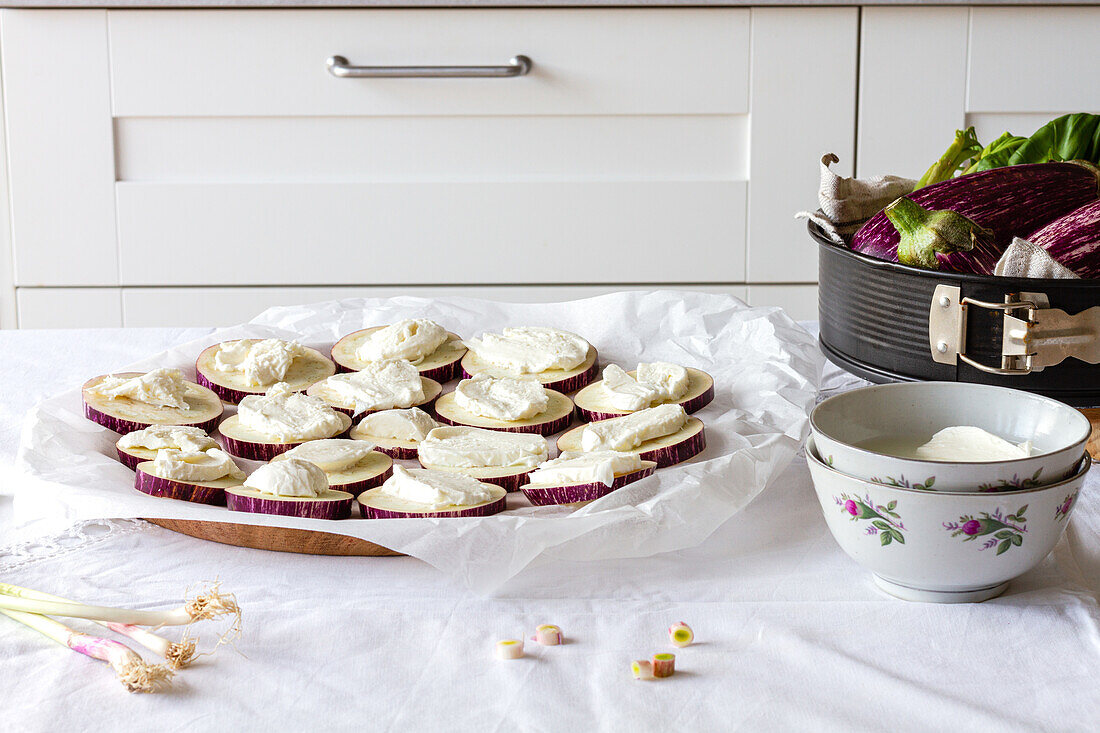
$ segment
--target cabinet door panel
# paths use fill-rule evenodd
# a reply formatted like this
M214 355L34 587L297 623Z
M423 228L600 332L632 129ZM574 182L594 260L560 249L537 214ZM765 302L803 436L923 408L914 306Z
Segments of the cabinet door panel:
M0 50L3 70L16 285L110 285L118 282L115 234L114 164L105 10L19 10L5 9L0 16Z
M919 178L930 165L941 156L953 139L953 132L965 124L968 12L967 8L908 8L868 7L863 9L860 72L858 175L864 177L887 174Z
M120 292L118 288L18 288L17 293L19 328L90 328L119 327L123 325Z
M804 223L793 218L796 211L814 208L819 177L816 162L825 151L837 152L843 162L838 170L850 172L854 155L855 81L858 22L857 8L754 8L753 13L753 69L750 147L751 151L747 278L751 282L814 281L817 277L816 257Z
M1100 65L1100 8L1090 7L995 8L977 7L971 10L970 82L967 110L971 112L1036 112L1053 113L1059 110L1100 112L1100 84L1096 84L1096 72Z
M595 282L736 282L743 279L745 188L744 182L558 183L228 184L206 185L122 183L118 185L122 282L128 285L179 284L495 284Z

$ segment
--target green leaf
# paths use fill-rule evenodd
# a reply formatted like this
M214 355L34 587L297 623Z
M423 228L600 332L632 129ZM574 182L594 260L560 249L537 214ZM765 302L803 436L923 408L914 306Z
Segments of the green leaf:
M905 544L905 540L903 535L899 531L895 529L891 529L890 533L897 542L901 544Z
M1005 132L1001 136L981 150L962 173L967 174L1007 166L1012 155L1027 139Z
M1008 539L1013 536L1013 532L1009 530L1000 530L993 536L998 539Z
M1052 120L1038 130L1016 149L1009 159L1009 165L1075 160L1083 160L1095 163L1100 162L1100 115L1077 113L1063 116Z
M1026 511L1028 507L1026 504L1016 511L1016 516L1022 518Z
M1040 468L1036 470L1032 477L1032 481L1038 481L1043 469L1040 466Z
M1003 540L998 546L996 554L997 555L1003 554L1005 552L1012 546L1011 542L1007 540Z
M880 545L885 546L890 544L892 540L892 537L890 533L885 532L880 535Z
M886 506L887 510L891 511L895 509L897 505L897 501L895 500L891 500Z
M890 525L886 522L880 519L881 520L875 520L871 523L880 530L889 531Z
M1018 534L1014 534L1010 539L1011 543L1017 546L1021 546L1023 541L1022 535Z
M935 477L933 476L928 478L924 484L925 488L929 488L932 487L935 481Z
M900 518L900 515L896 512L888 510L887 509L887 513L891 516L895 518Z

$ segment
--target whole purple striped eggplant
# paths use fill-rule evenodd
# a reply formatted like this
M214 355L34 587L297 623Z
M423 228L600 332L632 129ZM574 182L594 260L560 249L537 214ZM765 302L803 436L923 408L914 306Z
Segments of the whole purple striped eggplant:
M877 258L925 268L977 274L991 274L997 261L1014 236L1022 236L1100 197L1100 170L1088 164L1057 162L1004 167L962 176L923 188L896 200L869 220L853 237L851 249Z
M1058 262L1082 278L1091 279L1100 278L1100 199L1085 205L1068 214L1053 221L1032 233L1027 240L1043 248Z

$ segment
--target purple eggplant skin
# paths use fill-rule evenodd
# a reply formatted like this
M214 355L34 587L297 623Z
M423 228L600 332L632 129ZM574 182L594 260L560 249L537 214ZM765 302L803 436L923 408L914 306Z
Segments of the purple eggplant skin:
M1084 279L1100 279L1100 199L1087 204L1064 216L1049 223L1025 238L1029 241L1043 248L1058 262Z
M976 274L992 274L996 263L1013 238L1035 230L1083 206L1100 198L1100 170L1090 164L1060 162L1010 166L965 175L925 187L899 199L867 221L853 237L850 249L876 258L929 269Z

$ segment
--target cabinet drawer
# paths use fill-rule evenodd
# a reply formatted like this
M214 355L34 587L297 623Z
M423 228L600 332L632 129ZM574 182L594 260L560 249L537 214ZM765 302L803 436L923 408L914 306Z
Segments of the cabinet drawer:
M750 11L744 9L646 10L431 10L269 11L108 11L113 109L114 116L238 116L612 114L741 114L748 110ZM326 59L338 54L359 65L503 65L519 53L533 59L529 75L505 78L335 78L326 69Z

